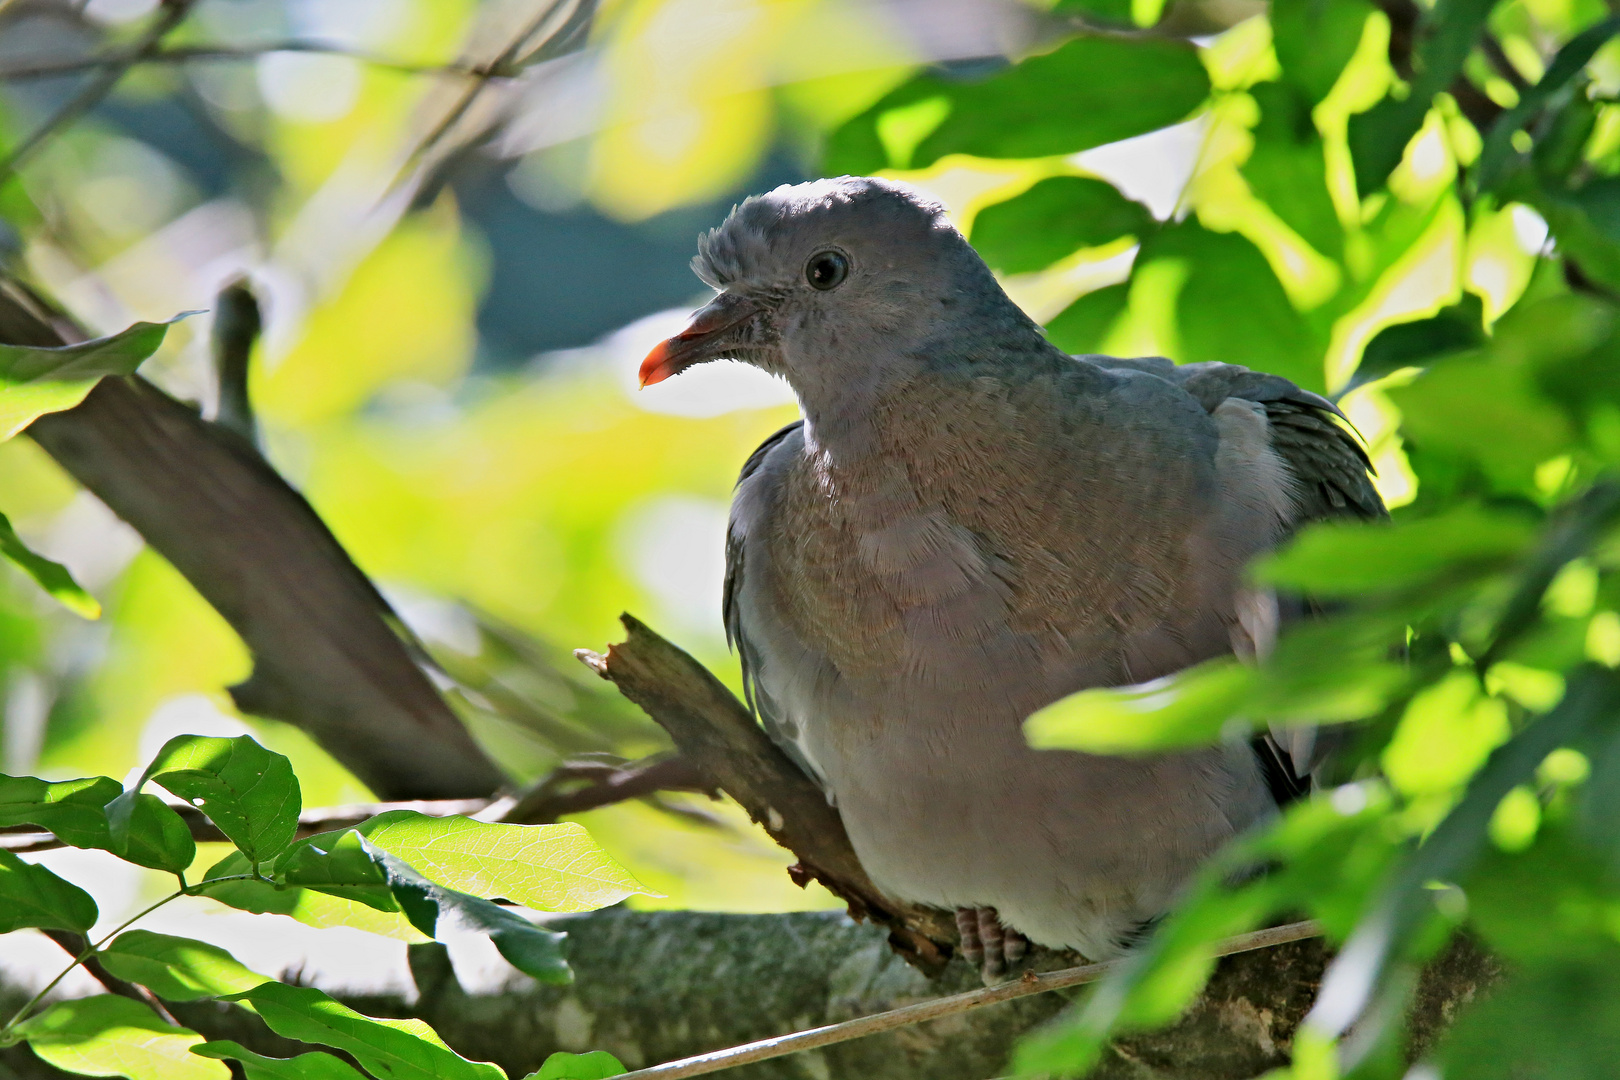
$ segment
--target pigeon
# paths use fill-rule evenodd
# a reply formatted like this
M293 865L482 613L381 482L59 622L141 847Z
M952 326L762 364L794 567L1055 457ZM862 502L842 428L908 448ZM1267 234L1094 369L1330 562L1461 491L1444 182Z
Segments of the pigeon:
M899 182L847 176L782 187L746 200L700 241L693 271L718 293L681 332L653 348L639 371L644 387L711 359L734 358L787 380L803 418L770 436L744 463L730 514L723 605L727 637L740 655L748 700L772 738L826 791L875 885L894 898L956 912L963 954L992 982L1033 943L1101 961L1118 955L1165 913L1203 860L1302 791L1321 761L1307 733L1132 758L1030 748L1021 723L1039 709L1079 690L1149 682L1219 655L1263 656L1294 605L1248 583L1245 566L1313 518L1384 516L1366 455L1335 404L1282 378L1232 364L1066 355L1009 297L940 205Z

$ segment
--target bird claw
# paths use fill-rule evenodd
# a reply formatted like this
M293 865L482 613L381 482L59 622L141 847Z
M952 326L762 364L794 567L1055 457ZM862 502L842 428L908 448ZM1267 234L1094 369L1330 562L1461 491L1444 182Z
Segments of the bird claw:
M969 963L980 968L982 980L988 986L1002 981L1011 967L1016 966L1028 950L1028 940L1021 933L1003 926L994 907L966 907L957 909L955 914L960 940L960 952Z

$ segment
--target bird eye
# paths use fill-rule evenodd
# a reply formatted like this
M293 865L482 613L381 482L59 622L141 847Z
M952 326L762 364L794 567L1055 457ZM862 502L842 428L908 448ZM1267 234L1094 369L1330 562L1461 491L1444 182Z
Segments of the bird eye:
M813 255L806 265L805 276L811 286L822 291L827 291L835 288L846 279L849 269L848 258L838 251L827 250Z

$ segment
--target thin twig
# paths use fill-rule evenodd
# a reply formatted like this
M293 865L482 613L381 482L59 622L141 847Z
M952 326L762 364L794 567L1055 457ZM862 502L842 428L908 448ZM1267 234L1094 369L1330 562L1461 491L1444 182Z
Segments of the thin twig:
M490 798L401 801L354 804L310 809L299 815L298 838L353 827L381 813L410 809L428 816L466 815L513 824L551 823L560 817L665 791L713 792L713 786L688 760L666 753L616 766L597 765L587 770L575 762L566 762L521 794ZM22 854L67 846L53 834L30 825L0 827L0 849ZM173 806L198 842L229 842L227 838L201 811L187 804Z
M7 178L53 134L71 124L99 103L134 65L157 48L161 41L186 18L195 0L166 0L159 14L139 40L123 57L98 72L82 89L0 160L0 183Z
M1042 974L1030 973L1015 981L920 1003L839 1023L750 1043L622 1074L620 1080L679 1080L872 1035L1022 997L1097 981L1116 969L1123 961L1083 965ZM1215 945L1215 956L1225 956L1319 936L1322 928L1314 921L1308 920L1230 937Z
M487 66L454 61L432 64L400 60L319 41L289 40L246 46L212 45L192 45L150 50L143 55L127 50L76 58L37 62L0 68L0 81L17 81L76 74L120 65L149 64L183 64L193 62L251 60L273 53L290 52L340 56L357 60L370 66L406 74L450 74L482 77L488 70Z
M511 68L525 45L557 11L563 0L550 0L523 29L521 33L512 39L496 58L481 69L454 104L427 135L407 155L390 187L390 192L397 190L415 168L463 117L495 77L513 75Z

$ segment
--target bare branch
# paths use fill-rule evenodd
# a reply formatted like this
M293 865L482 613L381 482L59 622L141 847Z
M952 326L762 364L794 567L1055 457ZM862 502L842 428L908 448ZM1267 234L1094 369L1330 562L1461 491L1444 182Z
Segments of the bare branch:
M681 757L663 754L616 766L600 762L566 762L521 795L492 798L417 800L355 804L309 809L301 812L296 837L303 838L318 833L351 828L382 813L405 809L436 817L462 815L513 824L546 824L568 815L665 791L685 791L716 795L713 784L707 781L692 764ZM57 836L30 825L0 827L0 849L21 854L67 847ZM183 803L173 806L197 842L230 842L228 838L199 809Z
M256 662L251 678L230 690L242 711L291 723L305 730L372 790L387 798L492 796L506 779L473 740L390 626L391 610L304 498L236 435L201 419L197 412L138 377L103 380L80 406L36 420L27 433L181 572L241 636ZM65 317L44 317L39 300L0 280L0 342L55 345L81 336Z
M148 50L145 54L137 55L132 50L0 67L0 81L18 81L69 75L115 67L149 64L185 64L195 62L252 60L271 53L294 52L348 57L373 67L412 75L435 74L492 77L515 74L511 71L493 71L487 66L453 61L437 63L409 62L319 41L288 40L243 46L219 45L190 45Z
M682 755L737 801L769 835L799 858L791 873L800 885L816 879L849 904L851 915L881 923L891 931L891 943L901 954L927 972L942 968L956 939L953 919L941 911L895 901L878 890L861 866L838 815L818 788L772 743L742 703L697 661L628 614L620 617L629 634L626 641L611 647L605 657L582 649L577 654L585 664L610 681L670 733Z
M129 70L157 48L163 39L187 17L195 0L163 0L158 14L134 47L117 60L102 68L91 81L0 160L0 182L9 176L53 134L71 124L102 101Z
M623 1080L675 1080L713 1073L752 1063L855 1039L1036 994L1098 981L1128 961L1116 961L1083 965L1041 974L1029 972L1018 980L919 1003L842 1022L696 1056L623 1074ZM1227 956L1320 936L1321 928L1313 921L1303 921L1231 937L1215 945L1214 956Z

